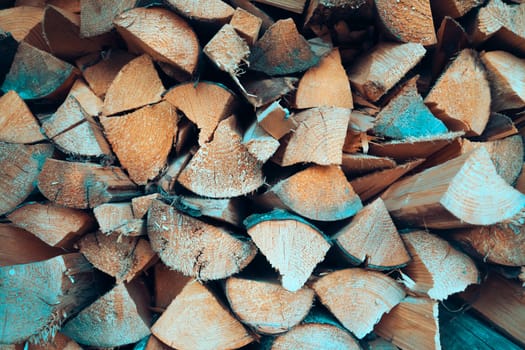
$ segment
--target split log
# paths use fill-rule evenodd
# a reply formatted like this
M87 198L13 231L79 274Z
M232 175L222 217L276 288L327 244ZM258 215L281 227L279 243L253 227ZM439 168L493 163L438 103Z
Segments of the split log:
M160 193L152 193L154 194L145 195L137 197L132 198L132 207L133 217L136 219L141 219L145 218L151 204L154 199L160 199Z
M246 131L243 136L242 143L246 148L250 154L256 158L256 160L262 163L266 163L270 159L280 146L280 142L264 130L257 122L253 122L250 126Z
M456 250L446 241L425 231L416 231L403 234L401 236L413 260L409 265L404 268L402 276L403 282L407 288L413 292L420 294L424 294L435 300L444 300L450 295L463 291L471 284L478 283L479 279L478 271L473 261L463 253Z
M267 208L280 208L290 210L309 219L321 221L335 221L345 219L355 215L358 211L362 209L362 204L360 199L346 179L340 167L336 166L320 166L314 165L287 178L279 182L263 194L257 198L258 204L262 204Z
M293 117L297 125L295 132L291 133L287 139L283 140L279 149L273 159L278 165L285 166L310 162L321 165L337 165L342 163L342 150L345 139L351 111L350 109L334 107L323 107L319 108L313 108L297 113Z
M314 291L307 287L304 287L293 293L283 288L277 281L267 280L256 280L232 277L225 282L225 293L232 310L242 322L259 333L266 334L280 334L289 331L302 321L306 316L311 308L314 297Z
M490 116L489 120L485 129L483 133L477 138L474 140L489 141L493 141L506 138L514 135L518 134L518 130L515 125L512 119L505 115L500 113L496 113L492 112Z
M199 128L199 145L202 145L210 140L220 121L230 116L234 111L236 100L232 92L219 84L211 82L202 81L197 84L189 83L178 85L171 89L165 94L164 99L174 106Z
M378 337L377 339L371 340L367 342L367 349L370 350L399 350L399 348L388 341L382 338Z
M380 319L383 314L387 313L405 297L405 293L399 284L393 279L381 273L357 268L329 272L313 283L312 287L320 300L341 323L359 339L372 331L374 326Z
M160 8L135 8L121 14L115 18L114 23L117 30L126 42L130 51L137 53L146 53L152 57L155 61L166 63L186 75L192 75L197 67L199 53L200 49L198 40L196 34L186 21L171 11ZM195 2L182 1L187 4L189 9L195 5ZM170 45L166 43L178 42L181 45ZM203 9L211 7L205 5ZM175 0L170 0L169 3L173 3Z
M103 203L128 199L138 194L138 190L136 186L125 174L120 168L89 163L71 162L63 161L49 158L44 164L42 171L38 177L38 187L40 191L45 197L59 205L79 209L92 208Z
M91 215L83 211L61 207L49 202L44 203L28 203L18 208L14 211L7 215L8 219L17 226L22 228L30 232L43 241L52 246L64 248L67 248L82 235L94 229L96 225L95 221Z
M375 4L377 9L377 13L383 25L391 36L400 41L404 42L419 43L425 46L431 46L437 43L437 39L435 34L434 25L431 8L429 0L422 1L406 0L375 0Z
M241 37L246 41L249 46L251 46L258 40L259 34L263 21L261 18L245 10L240 7L237 7L234 12L232 17L230 23Z
M439 311L437 302L426 298L419 298L408 296L387 314L383 315L380 322L375 326L374 331L380 336L390 341L394 344L405 350L434 349L441 349L440 334L438 318Z
M129 221L134 219L133 211L131 203L127 202L122 203L109 203L103 204L96 206L93 210L94 215L98 223L100 231L105 234L109 234L117 228L122 225Z
M326 56L321 59L318 65L311 68L303 75L299 83L295 96L294 107L300 109L315 107L329 106L353 109L353 104L352 95L349 81L341 61L339 49L335 48Z
M475 8L483 4L483 1L479 0L445 0L437 2L432 1L431 3L432 11L438 18L442 18L446 16L449 16L453 18L458 18L463 16L470 11Z
M484 52L479 56L487 70L489 82L490 82L492 102L491 107L493 111L497 111L521 108L525 107L525 59L521 59L509 53L502 51L493 51L489 52Z
M421 44L413 43L400 44L394 43L380 43L369 52L356 61L348 72L348 76L353 88L354 88L364 97L373 102L377 101L388 91L405 76L406 73L417 65L426 53L425 49Z
M94 117L98 116L101 114L103 107L103 102L90 88L83 79L77 79L69 91L69 95L74 97L78 102L83 109L87 112L90 117ZM88 120L94 123L93 118Z
M468 224L475 225L489 225L506 221L512 221L521 215L525 202L525 197L509 185L498 175L487 151L483 146L468 153L398 182L389 188L382 196L391 215L396 219L415 226L434 228L453 228L462 227ZM493 208L500 208L496 212Z
M0 142L21 143L33 143L45 140L44 135L40 132L40 127L36 119L26 104L15 91L9 90L7 93L0 97Z
M177 209L194 217L207 217L239 227L241 227L243 219L246 217L246 202L239 198L217 199L204 198L188 195L177 196L173 204Z
M41 25L44 14L44 10L42 8L31 6L22 5L14 7L0 10L0 27L4 31L10 33L17 42L21 42L26 41L31 31Z
M173 300L192 279L191 277L185 276L178 271L170 269L163 263L160 261L154 265L154 303L155 307L164 311Z
M182 171L187 165L193 156L196 151L192 150L182 154L169 162L166 169L161 176L157 181L160 189L167 193L172 193L177 180L179 176Z
M148 309L149 301L149 296L145 285L138 281L127 284L119 284L98 299L65 324L61 331L66 335L82 345L98 347L116 347L136 342L150 334L151 315Z
M161 101L161 96L165 90L150 58L146 54L132 60L121 69L107 90L105 97L102 113L107 116L152 104Z
M53 339L45 343L41 344L29 344L28 349L26 350L82 350L82 348L73 340L61 333L57 333Z
M368 268L382 270L395 269L406 265L411 259L395 226L382 200L378 198L358 212L351 222L336 232L332 237L335 241L340 249L351 262L357 265L365 263Z
M234 318L227 309L207 287L194 280L188 283L181 292L173 301L153 326L151 330L154 335L164 343L172 347L183 350L198 349L236 349L251 343L254 339L242 325L239 321Z
M252 48L250 59L250 69L268 74L270 76L291 74L304 71L318 63L320 58L314 54L308 43L302 35L300 35L292 18L278 21L270 27ZM281 45L284 41L288 45Z
M181 213L174 208L157 200L153 200L149 211L147 223L148 233L152 247L166 265L181 272L185 275L195 277L201 280L214 280L228 277L240 271L252 261L256 253L255 245L244 239L232 236L228 231L223 228L211 225Z
M254 214L245 219L244 223L250 236L255 244L273 267L279 271L282 277L282 287L292 292L299 290L311 275L314 269L324 258L331 245L321 231L303 219L282 210L275 209L271 212L264 214Z
M247 149L242 143L242 139L236 125L235 115L220 122L215 132L213 140L201 146L197 152L189 162L178 178L179 183L196 194L214 198L228 198L248 194L263 185L264 181L262 170L262 165Z
M289 350L296 349L313 350L317 349L334 350L340 349L355 350L361 349L358 343L352 336L342 329L331 324L309 323L305 323L295 327L285 334L280 336L274 340L271 349L274 350Z
M178 0L167 0L167 4L174 9L181 15L193 20L204 22L209 22L219 24L225 24L230 20L235 10L225 2L220 0Z
M137 1L133 0L114 0L110 1L90 0L83 0L79 2L81 7L80 16L80 35L84 38L94 37L109 32L114 28L113 21L121 13L134 7Z
M397 163L393 159L386 157L379 157L366 154L359 153L351 154L347 153L343 153L343 157L341 167L346 176L355 177L355 175L362 175L369 172L387 169L391 169L396 167Z
M296 128L297 126L295 119L291 117L287 109L282 107L278 101L275 101L265 108L258 111L257 116L257 123L270 135L277 140L281 139L285 135Z
M53 147L48 144L26 145L0 142L0 192L2 199L0 202L0 214L4 214L13 210L27 198L32 192L36 186L35 182L47 158L51 156L53 152Z
M443 70L458 52L468 47L470 42L469 37L462 25L452 18L448 16L444 16L437 33L438 42L432 59L432 76L433 80L437 79ZM472 1L458 1L454 0L450 1L446 0L438 3L434 2L431 3L432 7L437 6L442 3L448 3L452 2L460 4L467 4Z
M299 14L302 14L306 3L306 0L294 0L290 1L280 0L255 0L255 2L258 2L267 5L275 7L288 11Z
M274 78L260 79L255 79L242 82L245 92L246 99L256 108L258 108L269 104L285 96L295 90L295 84L297 83L298 79L294 77L272 77Z
M5 92L12 90L16 91L23 100L46 98L52 99L64 94L64 91L68 91L75 80L77 73L76 69L70 64L55 57L24 42L19 45L9 72L6 76L1 89Z
M53 336L60 328L65 319L75 314L91 302L98 296L99 288L94 280L93 267L81 254L73 253L55 257L45 261L19 265L0 267L0 276L3 285L0 291L0 329L2 329L0 343L5 344L13 344L27 340L34 343L44 342Z
M177 133L178 116L174 107L166 101L162 101L152 106L146 106L129 114L117 117L101 118L105 133L111 145L123 168L127 170L131 180L140 185L146 184L150 180L156 177L166 164L168 155L172 148L173 140Z

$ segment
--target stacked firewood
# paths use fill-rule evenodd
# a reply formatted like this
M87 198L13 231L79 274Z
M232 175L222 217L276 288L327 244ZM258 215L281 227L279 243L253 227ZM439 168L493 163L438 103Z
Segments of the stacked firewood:
M505 0L226 0L0 0L0 345L0 349L236 349L520 349L525 343L525 184L523 136L525 132L525 2Z

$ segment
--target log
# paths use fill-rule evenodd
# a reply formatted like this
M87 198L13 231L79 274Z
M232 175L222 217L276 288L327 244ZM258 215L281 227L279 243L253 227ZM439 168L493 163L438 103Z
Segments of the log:
M467 255L454 249L448 242L425 231L413 231L413 232L402 234L401 236L412 258L412 262L403 269L402 280L406 287L414 293L426 295L432 299L437 300L444 300L450 295L463 291L471 284L479 283L479 274L475 264Z
M348 76L353 88L359 92L365 98L373 102L377 101L388 91L405 76L406 73L417 65L426 53L425 49L421 44L415 43L397 44L399 43L381 43L372 49L372 51L362 56L357 61L348 71Z
M300 14L302 14L306 3L306 0L294 0L290 1L280 0L255 0L255 2L258 2L266 5L271 6L278 8L295 13Z
M147 223L148 235L153 249L167 266L181 272L185 275L195 277L202 281L221 279L228 277L240 271L252 261L256 253L255 245L243 238L233 236L226 229L211 225L180 212L158 200L153 200L148 215Z
M272 77L274 78L258 79L254 79L242 82L245 98L256 108L263 107L285 96L294 90L298 79L294 77Z
M53 339L45 343L41 344L29 344L28 350L82 350L82 348L73 340L61 333L57 333Z
M242 66L248 63L248 57L250 53L250 49L248 45L231 24L225 24L206 45L203 49L203 51L212 62L220 69L230 74L236 80L238 75L242 74L243 70Z
M85 111L89 115L90 119L88 118L91 123L95 123L93 117L98 117L102 113L103 105L103 100L98 97L90 88L83 79L77 79L69 91L69 95L74 97Z
M202 145L178 177L179 183L196 194L213 198L229 198L247 194L259 188L264 182L262 171L262 163L249 153L247 149L242 143L242 139L236 125L236 117L232 116L220 122L215 132L213 140L206 144Z
M45 197L59 205L80 209L92 208L98 205L108 202L125 200L137 195L138 191L136 186L124 173L120 168L89 163L70 162L49 158L44 164L42 171L38 177L38 187L40 191Z
M279 271L282 277L281 284L286 290L294 292L300 289L311 275L314 269L324 258L331 245L321 231L300 217L278 209L272 211L264 214L254 214L245 219L244 223L247 229L248 234L261 252L275 269Z
M251 155L258 161L262 163L266 163L270 159L280 146L280 142L268 133L255 120L246 131L243 136L242 143L246 148Z
M35 182L47 158L51 156L53 152L53 147L48 144L26 145L0 142L0 192L2 199L0 202L0 214L5 214L13 210L27 198L32 193L36 186Z
M192 150L182 154L169 162L166 169L161 176L157 181L159 188L163 191L167 193L172 193L177 180L180 174L189 162L193 156L196 150Z
M439 311L437 302L427 298L407 296L387 314L383 315L380 322L374 328L375 333L391 342L402 349L410 350L423 349L441 349L440 332L438 318Z
M346 108L352 109L354 107L350 85L346 73L342 64L339 49L335 48L326 56L320 59L319 64L309 69L302 77L299 83L295 96L294 107L300 109L327 106Z
M440 25L437 34L438 42L432 60L432 78L437 79L445 67L453 58L457 53L466 48L467 48L470 42L469 37L462 25L452 18L448 16L445 16ZM467 4L471 1L452 1L456 3L461 4ZM440 4L432 1L431 6L438 6ZM447 0L440 3L452 2Z
M261 19L262 20L261 27L261 32L264 32L276 22L268 14L263 11L258 7L254 5L251 1L247 0L230 0L229 3L237 9L240 8ZM234 15L235 17L235 12Z
M132 0L114 0L110 1L90 0L83 0L79 2L81 7L80 14L80 33L81 37L86 38L93 37L110 32L114 28L113 21L115 17L135 6L136 1Z
M271 349L274 350L285 350L300 349L311 350L318 349L335 350L340 349L357 350L361 348L356 340L345 331L335 326L328 324L306 323L294 328L285 334L280 336L274 340Z
M448 16L455 19L463 16L470 11L475 8L483 4L483 2L479 0L445 0L443 1L435 2L431 2L432 12L441 18Z
M97 287L93 268L81 254L73 253L55 257L44 261L18 265L0 267L0 277L4 283L0 292L0 326L1 331L0 344L13 344L28 340L33 343L44 342L53 337L60 328L65 319L77 313L94 300L98 295L100 287Z
M257 124L270 135L277 140L281 139L285 135L294 130L297 126L295 119L291 117L289 111L285 108L282 107L279 101L275 101L263 109L261 108L257 113Z
M359 265L365 263L368 269L386 270L395 269L407 265L411 259L395 226L382 200L378 198L358 212L351 222L336 232L332 237L341 251L348 260L355 265Z
M93 210L93 213L97 221L99 228L101 232L108 235L120 226L134 219L133 211L131 203L127 202L122 203L107 203L96 206Z
M242 222L246 215L247 210L246 203L243 199L237 198L217 199L205 198L189 195L178 195L173 204L177 209L193 217L206 217L239 227L242 227Z
M131 203L132 201L132 207L133 217L136 219L141 219L145 218L151 204L154 199L160 199L160 193L151 193L153 194L145 195L141 196L132 198Z
M8 219L15 225L28 231L49 245L62 248L68 248L81 236L88 232L92 231L96 225L95 221L89 213L74 209L62 207L49 202L42 203L35 202L25 204L7 215Z
M278 281L240 278L234 277L230 277L225 284L225 293L232 310L239 320L259 333L271 335L274 334L281 334L290 330L302 321L306 316L311 308L314 297L314 291L307 287L303 287L295 292L291 292L282 287Z
M169 65L186 75L191 76L197 67L199 53L200 49L198 40L196 34L186 21L174 13L166 9L158 8L134 8L121 14L114 19L114 24L116 29L126 42L130 51L137 53L146 53L152 57L155 61L162 62ZM171 42L177 42L182 44L178 46L167 45ZM170 0L169 3L173 3L175 0Z
M483 133L477 138L474 140L488 141L492 141L502 139L518 134L518 130L515 125L512 119L505 115L500 113L492 112L486 127Z
M25 144L39 142L46 139L40 130L40 126L35 117L25 103L15 91L9 90L7 93L0 97L0 142L21 143Z
M260 17L253 14L247 11L240 7L237 7L234 12L232 17L230 23L236 31L246 42L250 47L258 40L259 34L263 21Z
M225 2L220 0L199 0L195 1L185 0L167 0L167 4L181 15L193 20L201 22L209 22L219 24L225 24L230 20L235 10Z
M351 268L332 272L325 275L311 285L319 299L342 324L345 328L352 332L358 339L362 339L366 334L370 333L383 314L387 313L405 297L405 293L399 284L393 279L381 273L357 268ZM361 306L366 304L366 308Z
M351 153L343 153L343 157L342 161L341 168L347 177L354 177L357 175L363 175L363 174L386 169L391 169L397 166L397 164L393 159L386 157L379 157L361 153L349 154Z
M145 285L138 281L127 284L118 284L112 289L67 322L62 329L63 333L80 344L97 347L114 347L134 343L150 334L151 315L148 309L149 301L149 296Z
M335 221L345 219L354 215L363 207L360 199L346 179L340 167L336 166L322 166L314 165L291 176L280 181L260 196L258 197L257 202L267 208L280 208L292 211L308 219L320 221Z
M489 83L488 83L485 70L476 52L470 49L466 49L461 51L457 57L442 74L425 99L425 103L436 117L442 120L451 131L464 131L468 136L479 135L483 132L490 116L490 106L491 100ZM450 91L464 91L469 93L461 94L451 94ZM471 78L467 80L462 78L463 74L467 74Z
M188 283L181 292L171 303L168 308L155 323L151 329L152 333L164 343L172 347L183 350L198 349L237 349L252 342L254 338L242 325L207 287L195 280Z
M167 308L176 296L180 294L185 285L192 280L192 278L184 275L178 271L168 268L161 260L155 264L153 272L154 274L154 285L155 287L154 302L155 308L162 309L162 313Z
M45 11L41 8L30 6L21 5L14 7L0 10L0 27L4 31L10 33L17 42L21 42L25 40L33 29L41 24L43 17Z
M390 36L402 42L411 43L418 43L427 46L431 46L437 43L431 8L429 0L424 1L404 0L374 0L377 9L377 13L382 24L385 28Z

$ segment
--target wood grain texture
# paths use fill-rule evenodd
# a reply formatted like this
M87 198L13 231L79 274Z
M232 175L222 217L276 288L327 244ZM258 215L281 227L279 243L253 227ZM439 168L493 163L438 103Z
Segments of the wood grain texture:
M181 15L193 20L223 24L229 21L233 15L234 9L225 2L221 0L167 0L167 4L174 9Z
M251 46L257 41L261 27L263 22L261 18L245 10L240 7L237 7L234 12L232 17L230 23L241 37Z
M114 28L113 21L116 17L126 10L133 8L137 2L133 0L116 0L112 1L102 0L83 0L79 2L81 7L80 16L80 35L85 38L97 36L109 32Z
M335 326L328 324L322 324L309 323L299 325L285 334L278 337L274 340L271 350L289 350L296 349L313 350L318 349L335 350L340 349L355 350L362 349L357 341L345 331Z
M7 93L0 97L0 142L21 143L33 143L45 140L44 136L40 130L40 127L36 119L26 104L15 91L9 90Z

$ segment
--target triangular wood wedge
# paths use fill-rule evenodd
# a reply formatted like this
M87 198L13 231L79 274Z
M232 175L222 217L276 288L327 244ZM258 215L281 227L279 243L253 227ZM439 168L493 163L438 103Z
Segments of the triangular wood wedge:
M352 154L348 153L343 153L343 158L342 162L341 167L346 176L353 177L374 171L389 169L396 167L397 163L393 159L386 157L379 157L367 154L359 153Z
M98 223L100 231L105 234L109 234L118 227L124 224L130 220L133 220L134 218L132 206L130 202L124 202L120 203L107 203L96 206L93 210L94 215Z
M221 0L167 0L166 3L177 11L181 15L193 20L196 20L202 22L210 22L218 24L223 24L229 21L235 10L225 2Z
M31 111L25 103L15 91L10 90L0 98L0 142L21 143L33 143L45 140L44 136L40 130L40 126Z
M203 50L210 60L216 64L218 68L228 73L235 79L242 71L241 65L248 63L248 58L250 51L248 44L239 36L231 24L225 24L206 45Z
M184 212L194 217L208 217L214 219L240 227L242 226L242 222L246 215L246 202L239 198L215 199L206 198L188 195L177 196L173 205L179 210Z
M85 38L97 36L109 32L114 28L113 21L115 17L125 11L134 7L137 1L133 0L107 0L103 1L95 0L83 0L79 2L81 7L80 14L80 35Z
M297 127L295 119L292 118L288 110L280 105L279 101L275 101L267 106L258 110L257 113L257 122L260 127L277 140L278 140Z
M270 159L280 146L280 142L268 133L255 121L246 131L243 136L242 144L246 146L247 149L259 162L264 163Z
M180 293L187 283L193 280L193 278L183 275L180 271L173 270L166 266L162 261L158 261L155 265L153 270L154 276L154 305L158 308L165 310L173 300Z
M257 40L259 36L259 32L262 24L262 20L259 16L254 15L238 6L234 12L232 17L230 23L241 37L246 41L248 45L252 46Z
M359 350L361 348L357 341L349 334L344 330L336 326L330 324L316 323L304 323L295 327L285 334L278 337L273 341L271 350L292 350L296 349L313 350L317 349L332 350L346 349L347 350Z

